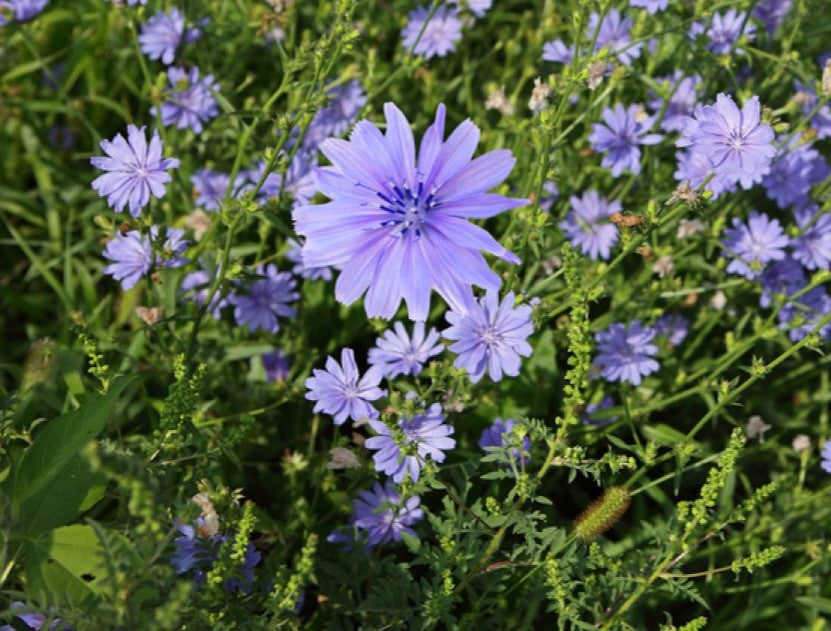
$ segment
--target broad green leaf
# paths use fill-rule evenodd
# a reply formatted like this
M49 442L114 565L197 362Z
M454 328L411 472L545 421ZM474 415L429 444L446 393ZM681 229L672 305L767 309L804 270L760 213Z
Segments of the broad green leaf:
M37 494L44 490L80 451L82 447L95 437L104 429L109 415L118 397L132 379L128 377L115 382L108 393L87 402L76 410L67 413L50 422L16 463L9 481L13 508L18 510Z
M16 534L27 535L42 533L67 523L101 499L107 484L106 477L99 473L92 472L86 459L80 456L75 456L59 471L51 482L39 491L30 496L19 506Z
M47 534L29 541L24 547L27 593L34 594L47 593L77 603L103 591L105 582L105 571L103 567L103 549L100 541L91 526L78 524L59 528Z

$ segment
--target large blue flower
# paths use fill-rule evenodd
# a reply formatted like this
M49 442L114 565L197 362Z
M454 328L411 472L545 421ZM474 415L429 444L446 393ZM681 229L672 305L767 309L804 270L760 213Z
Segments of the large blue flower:
M404 298L412 320L426 320L433 288L455 309L463 309L473 302L472 285L496 291L501 283L499 276L489 269L480 249L515 264L520 260L496 241L486 230L466 221L470 218L486 218L528 202L485 192L505 180L516 162L508 150L492 151L471 161L479 138L479 129L467 119L444 141L445 106L439 105L434 124L425 133L417 158L412 131L402 112L389 102L384 106L387 123L386 135L365 119L356 124L349 141L330 138L321 143L321 150L334 165L316 170L318 187L333 200L326 204L298 206L293 213L297 232L306 237L303 253L304 264L311 267L333 266L342 270L335 286L336 299L349 305L366 292L365 309L369 317L392 318Z

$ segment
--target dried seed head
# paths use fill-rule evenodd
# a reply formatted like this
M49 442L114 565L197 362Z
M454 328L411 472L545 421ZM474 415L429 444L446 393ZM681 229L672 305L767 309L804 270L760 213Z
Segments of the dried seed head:
M139 306L135 308L135 315L145 323L150 326L154 325L162 318L163 312L161 308L155 307L149 307Z
M197 241L201 239L207 231L212 226L212 221L206 213L200 209L196 209L184 218L185 227L186 226L194 231L194 236Z
M646 260L651 261L653 257L653 251L649 246L643 245L637 248L636 251L646 259Z
M704 223L699 220L681 220L678 227L677 236L678 239L683 239L705 231L706 227Z
M810 437L805 434L799 434L795 436L792 442L792 447L797 454L801 453L811 448L811 442Z
M695 190L691 186L689 180L686 180L679 184L665 205L671 205L679 201L682 201L689 205L695 205L698 201L698 196Z
M831 94L831 59L827 59L822 73L821 84L821 89L824 94Z
M504 92L504 86L499 87L501 88L492 91L489 95L485 103L486 109L496 109L504 116L511 116L514 112L514 107L508 100Z
M552 91L551 87L546 83L542 83L541 79L538 76L534 81L534 87L527 106L535 113L537 113L546 107L548 103L548 99Z
M711 299L710 304L714 309L719 310L723 309L727 302L726 296L723 291L717 290L714 294Z
M601 61L593 63L589 66L588 71L587 84L590 90L596 89L602 82L608 67L608 63Z
M574 525L576 536L585 542L594 540L616 523L628 508L630 501L629 491L626 487L618 486L608 490L577 518Z
M349 449L342 447L334 447L329 452L329 461L326 467L331 470L348 469L360 468L360 462L356 455Z
M764 443L764 433L773 427L767 424L763 421L762 417L758 415L754 415L749 418L746 428L746 434L749 440L758 437L760 443Z
M636 215L626 215L616 212L611 214L609 218L612 223L628 228L640 225L644 222L643 217Z
M670 255L664 255L659 257L652 266L652 271L657 274L660 278L664 278L673 274L675 270L673 259Z

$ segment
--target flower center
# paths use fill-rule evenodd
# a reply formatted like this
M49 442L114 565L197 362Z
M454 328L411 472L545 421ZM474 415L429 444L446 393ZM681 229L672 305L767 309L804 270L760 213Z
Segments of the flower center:
M490 348L500 345L502 341L502 335L492 326L486 326L481 329L479 334L482 342Z
M434 199L434 192L424 195L423 184L420 182L415 192L406 184L389 183L387 191L375 193L384 201L379 207L391 216L380 223L383 227L393 227L391 234L397 237L411 233L417 238L421 236L423 227L428 221L428 212L441 203Z

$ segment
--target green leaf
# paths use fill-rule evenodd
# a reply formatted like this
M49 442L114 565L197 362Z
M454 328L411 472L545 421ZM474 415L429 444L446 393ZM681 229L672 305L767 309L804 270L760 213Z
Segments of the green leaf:
M115 382L107 394L94 398L75 410L65 414L50 422L36 438L15 464L9 480L14 516L20 516L21 509L47 488L56 477L63 472L71 460L77 456L81 449L104 429L110 413L118 397L133 378L127 377Z
M92 528L87 525L71 525L54 530L48 534L28 542L24 547L27 594L48 594L71 602L78 603L103 590L105 586L105 571L103 565L102 544Z
M104 475L91 471L88 461L80 456L76 456L65 465L48 485L29 497L19 505L16 533L28 535L42 533L67 523L100 500L106 487L107 480Z
M803 605L810 608L826 614L831 614L831 598L811 597L797 597L796 600Z
M684 443L689 442L686 435L667 425L658 423L659 424L643 424L642 431L648 440L663 446L673 446L679 443Z

